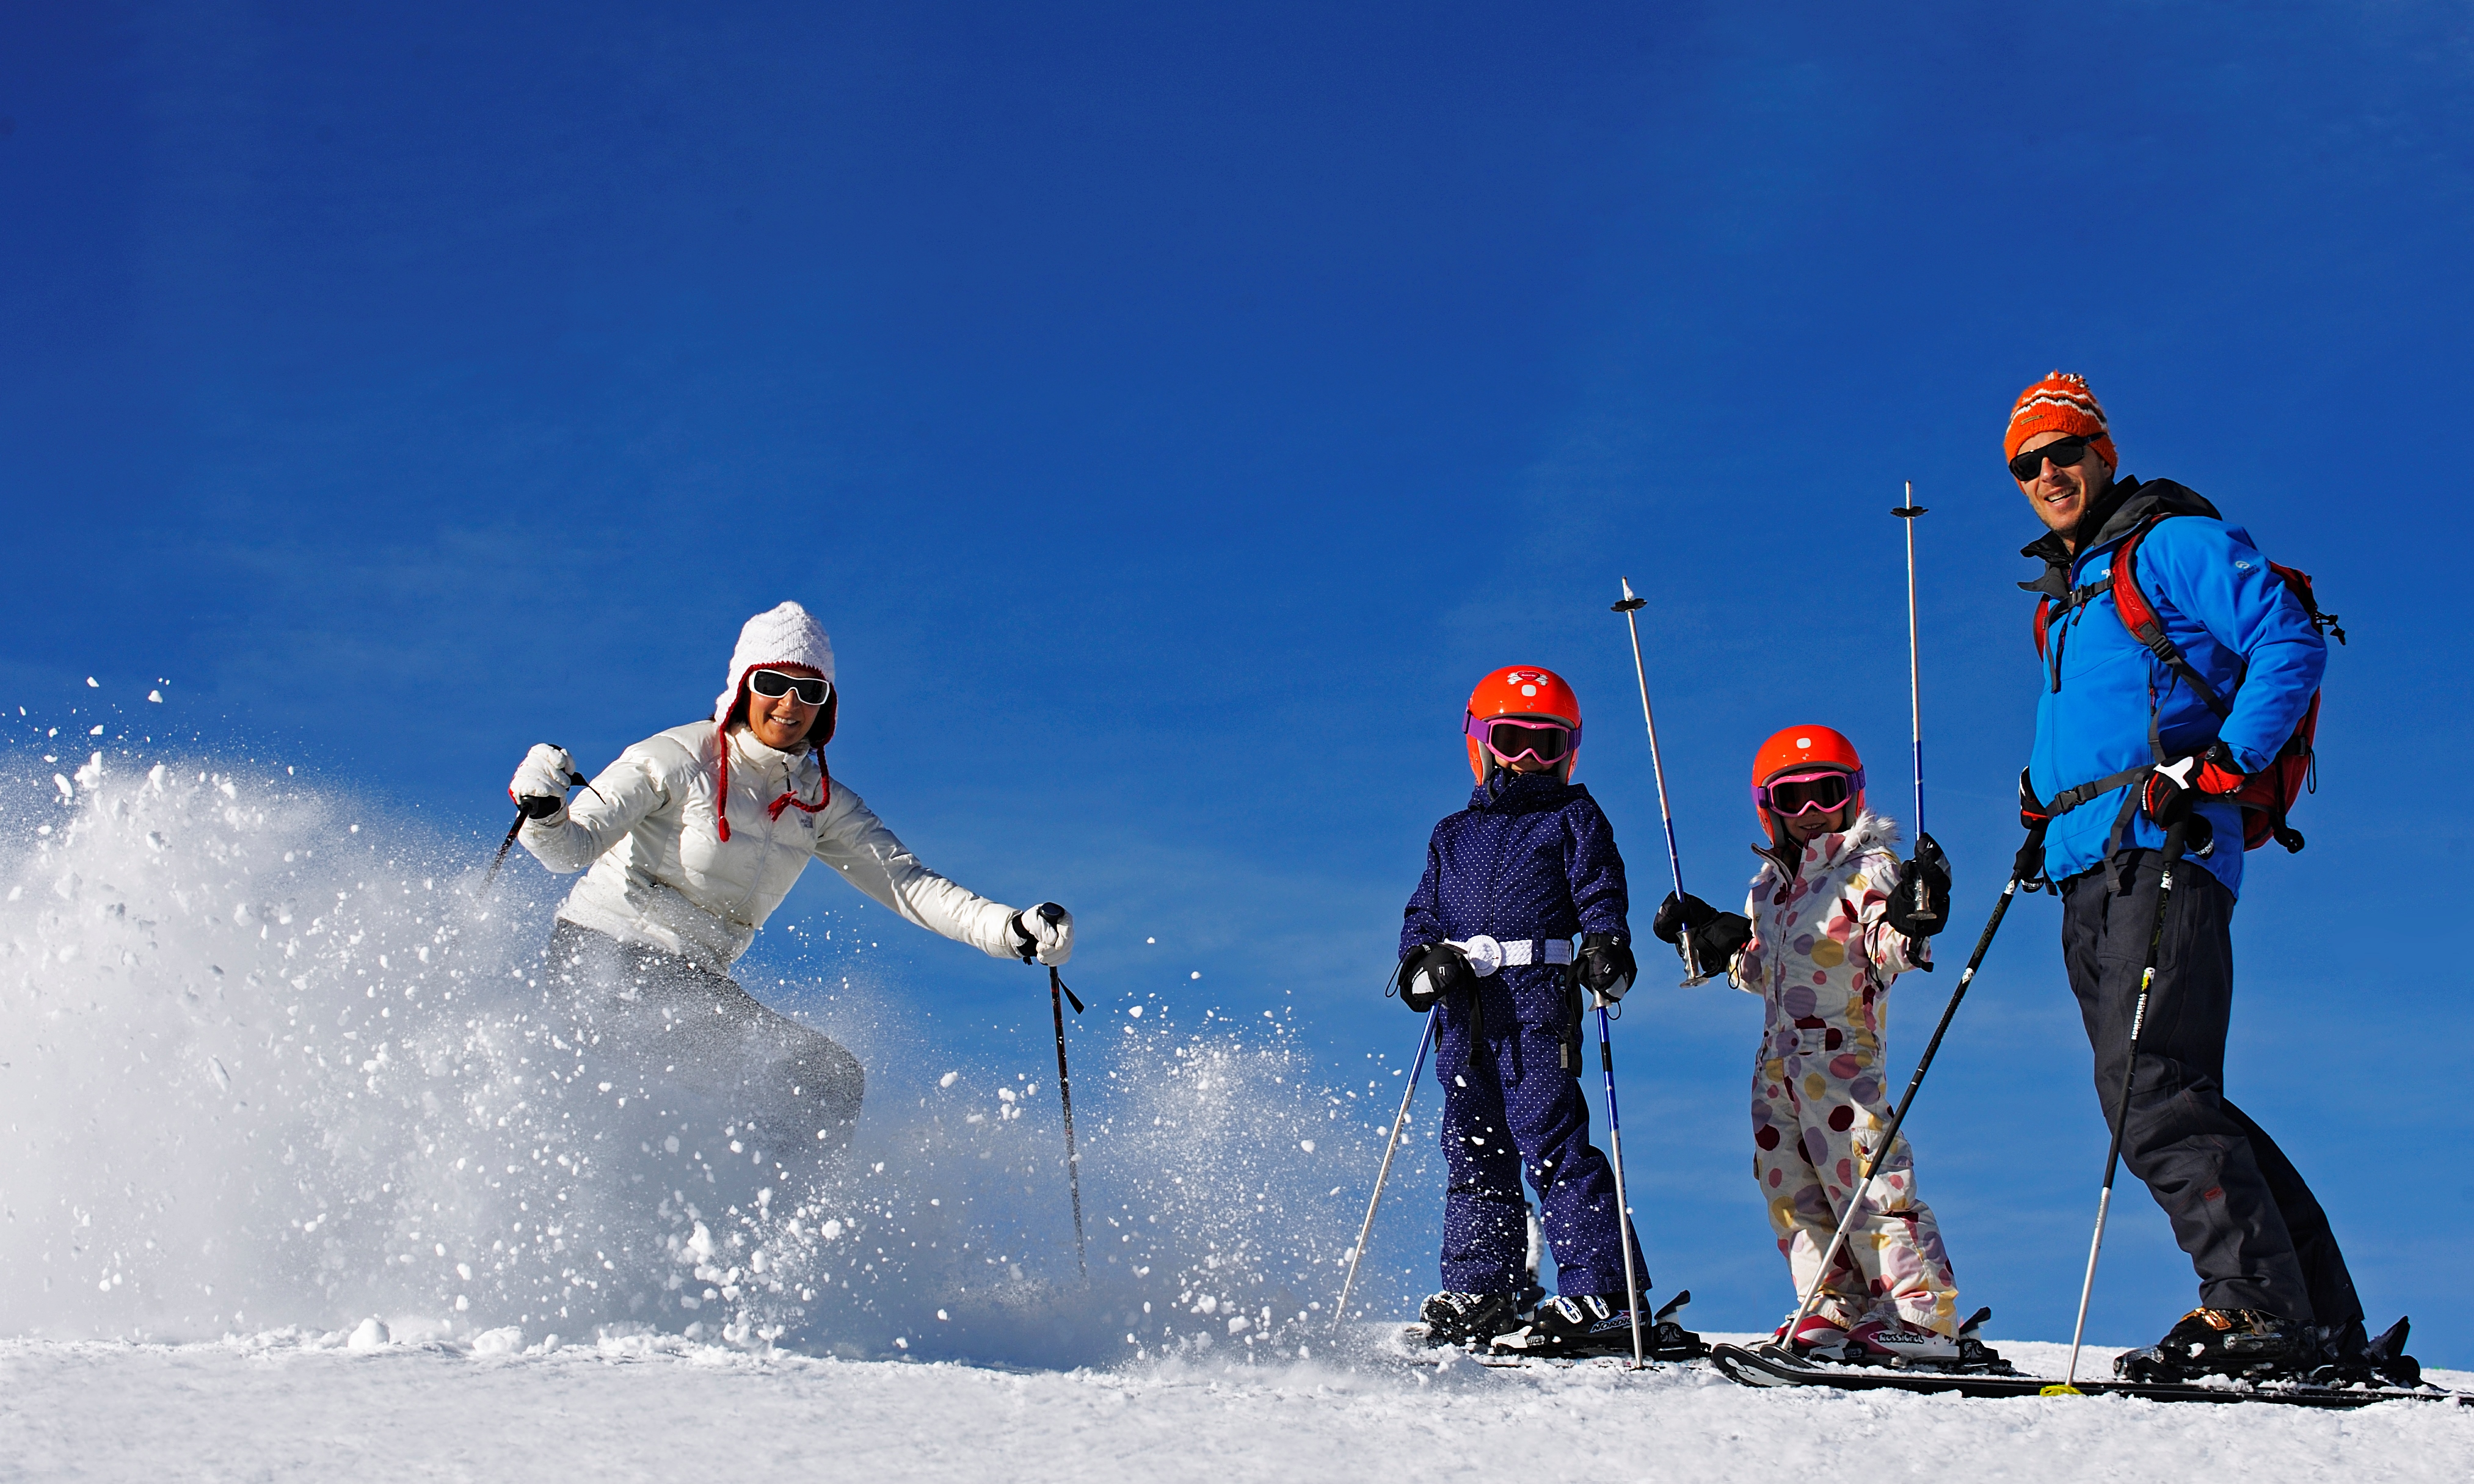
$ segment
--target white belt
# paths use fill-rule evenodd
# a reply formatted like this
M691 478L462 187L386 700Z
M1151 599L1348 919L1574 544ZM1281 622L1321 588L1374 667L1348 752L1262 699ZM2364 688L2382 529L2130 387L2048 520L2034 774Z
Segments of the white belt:
M1534 963L1569 964L1572 961L1572 945L1568 938L1500 940L1486 935L1477 935L1467 940L1445 940L1462 952L1478 977L1488 977L1508 966L1527 966Z

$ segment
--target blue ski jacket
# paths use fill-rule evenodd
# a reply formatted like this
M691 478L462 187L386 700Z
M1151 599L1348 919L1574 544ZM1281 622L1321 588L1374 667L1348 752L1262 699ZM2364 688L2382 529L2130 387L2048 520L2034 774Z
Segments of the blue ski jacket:
M1422 877L1405 911L1400 953L1430 943L1486 934L1502 940L1556 938L1599 932L1629 935L1627 880L1609 821L1585 788L1549 775L1502 772L1473 791L1467 808L1443 818L1433 829Z
M2172 481L2123 478L2107 494L2115 508L2075 556L2050 532L2022 551L2049 563L2045 576L2021 586L2054 597L2028 777L2039 800L2125 769L2199 751L2220 737L2246 772L2266 767L2294 730L2320 680L2326 658L2325 640L2243 528L2225 523L2209 501ZM2109 592L2113 554L2146 516L2171 511L2140 542L2135 558L2135 576L2171 641L2232 709L2221 722L2206 703L2127 631ZM2101 864L2129 784L2053 818L2047 835L2047 870L2057 881ZM2244 831L2237 807L2219 800L2199 805L2215 835L2200 863L2237 895L2243 877ZM2122 848L2162 848L2163 831L2140 813L2125 831Z

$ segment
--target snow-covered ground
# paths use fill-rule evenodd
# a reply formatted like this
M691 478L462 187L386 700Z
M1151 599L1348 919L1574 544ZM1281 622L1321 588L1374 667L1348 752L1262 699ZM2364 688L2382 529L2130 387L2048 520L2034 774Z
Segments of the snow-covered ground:
M1767 1483L1795 1478L2462 1480L2474 1476L2474 1410L2402 1401L2350 1414L2261 1406L2163 1405L2112 1399L2001 1400L1747 1390L1698 1368L1494 1370L1463 1363L1436 1369L1385 1358L1266 1365L1152 1360L1102 1371L1031 1372L966 1365L768 1355L648 1336L534 1354L484 1354L444 1344L355 1350L344 1336L169 1346L17 1341L0 1344L0 1477L37 1479L691 1479L771 1476L1030 1481L1205 1477L1216 1479L1664 1479ZM2004 1349L2036 1369L2059 1365L2064 1347L2015 1343Z

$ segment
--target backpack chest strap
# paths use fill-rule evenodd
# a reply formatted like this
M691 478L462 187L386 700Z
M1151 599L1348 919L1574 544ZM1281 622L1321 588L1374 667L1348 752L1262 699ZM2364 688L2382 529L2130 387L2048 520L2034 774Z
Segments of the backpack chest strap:
M2152 764L2126 769L2061 791L2043 809L2049 818L2068 813L2114 790L2142 779L2152 770Z

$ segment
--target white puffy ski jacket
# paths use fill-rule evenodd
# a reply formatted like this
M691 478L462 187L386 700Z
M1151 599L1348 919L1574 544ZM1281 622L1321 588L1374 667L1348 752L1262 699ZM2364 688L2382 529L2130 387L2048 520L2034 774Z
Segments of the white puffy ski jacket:
M812 751L776 752L740 726L727 732L730 831L724 840L716 807L723 740L711 720L667 729L628 748L561 813L523 824L522 842L552 872L587 871L556 915L622 941L644 944L726 974L813 858L831 864L858 888L910 921L1001 959L1017 957L1009 907L980 897L924 866L850 789L828 780ZM767 807L787 793L802 801L818 799L820 787L830 791L820 811Z

